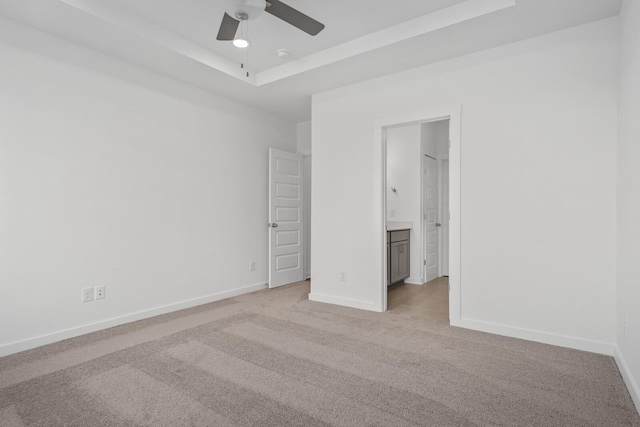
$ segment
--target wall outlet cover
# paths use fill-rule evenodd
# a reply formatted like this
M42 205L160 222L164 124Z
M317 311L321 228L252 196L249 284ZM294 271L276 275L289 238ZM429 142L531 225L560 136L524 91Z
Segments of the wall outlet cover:
M82 302L89 302L93 300L94 298L94 291L92 287L86 287L82 289Z
M105 286L103 285L101 286L97 286L93 289L95 289L95 298L96 300L105 298Z

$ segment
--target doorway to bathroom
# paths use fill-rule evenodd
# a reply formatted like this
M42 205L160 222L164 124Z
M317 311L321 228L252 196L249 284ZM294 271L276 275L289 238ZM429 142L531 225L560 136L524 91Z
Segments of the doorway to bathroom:
M449 320L448 269L448 220L449 216L448 201L449 119L440 120L389 127L386 131L386 163L387 201L386 205L387 231L388 310L432 319Z
M451 325L459 325L461 321L460 310L460 127L461 106L450 106L427 111L405 112L374 121L374 142L380 151L381 197L380 236L382 241L381 266L383 281L380 287L380 310L385 311L394 305L404 305L403 309L414 314L418 311L409 307L414 303L408 295L403 295L400 286L390 287L389 276L391 265L389 248L392 243L407 237L401 234L391 235L395 231L411 230L406 243L412 250L409 254L410 261L403 281L414 296L431 288L430 296L442 297L440 303L441 318L447 316L441 307L448 304L448 318ZM419 154L404 163L387 152L395 130L404 128L413 125L413 133L419 135L418 141L412 144ZM411 168L416 178L406 185L396 181L388 167L393 168L393 164L404 173ZM408 203L419 208L419 213L414 209L410 217L401 212L405 202L397 197L401 192L415 194ZM437 134L437 125L448 131L448 138L444 138L438 155L437 137L429 142L429 135ZM432 275L435 263L437 286L425 287L426 282L435 285L427 279L430 270ZM426 203L430 195L436 211L429 218ZM436 247L435 256L431 257L431 266L426 255ZM448 232L443 240L442 229L446 227Z

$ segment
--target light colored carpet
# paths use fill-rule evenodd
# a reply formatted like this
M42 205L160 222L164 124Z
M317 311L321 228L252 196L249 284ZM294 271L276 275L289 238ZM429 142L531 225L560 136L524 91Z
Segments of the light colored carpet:
M267 290L102 331L0 359L0 426L9 426L307 426L469 426L473 425L544 426L640 426L640 420L613 359L609 357L454 328L444 322L391 313L378 314L307 301L308 281L272 290Z

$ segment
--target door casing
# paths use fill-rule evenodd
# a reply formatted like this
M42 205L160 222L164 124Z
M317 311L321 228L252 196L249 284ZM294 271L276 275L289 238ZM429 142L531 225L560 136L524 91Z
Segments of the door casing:
M375 120L373 124L374 162L374 184L377 189L374 197L379 209L374 211L375 221L378 225L379 245L380 250L379 259L380 282L377 294L371 296L381 313L387 310L387 292L386 279L387 275L386 232L386 224L387 220L386 211L386 154L387 150L386 129L393 127L444 120L449 120L449 210L451 216L449 226L449 308L450 325L460 326L461 320L461 214L461 120L462 105L456 105L420 111L409 111Z
M439 276L449 276L448 259L449 255L448 251L449 243L449 203L448 199L449 191L449 159L448 155L438 157L438 192L439 200L438 204L439 210L439 222L442 224L439 231Z

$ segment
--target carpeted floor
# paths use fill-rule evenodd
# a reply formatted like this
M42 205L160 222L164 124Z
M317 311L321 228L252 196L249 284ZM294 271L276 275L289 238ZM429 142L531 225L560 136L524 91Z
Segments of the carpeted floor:
M611 357L453 328L441 320L428 320L390 312L378 314L307 301L308 281L272 290L267 290L102 331L0 359L0 426L229 426L233 425L298 426L465 426L469 425L548 426L640 426L640 419Z

